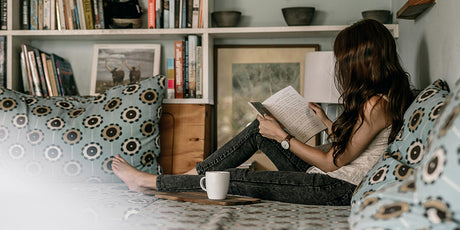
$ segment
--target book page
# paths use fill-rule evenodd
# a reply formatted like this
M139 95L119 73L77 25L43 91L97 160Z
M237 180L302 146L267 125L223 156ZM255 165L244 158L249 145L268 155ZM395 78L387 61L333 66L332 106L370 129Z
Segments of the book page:
M312 137L326 128L326 127L310 108L308 107L308 103L292 86L288 86L271 96L262 103L291 135L295 136L296 139L304 143L308 141Z

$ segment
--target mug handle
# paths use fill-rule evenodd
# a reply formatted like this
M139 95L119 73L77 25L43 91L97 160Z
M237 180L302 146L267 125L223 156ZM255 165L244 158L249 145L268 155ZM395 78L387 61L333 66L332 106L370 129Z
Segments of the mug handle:
M206 178L207 177L202 177L200 180L200 187L205 191L207 191L205 187L204 182Z

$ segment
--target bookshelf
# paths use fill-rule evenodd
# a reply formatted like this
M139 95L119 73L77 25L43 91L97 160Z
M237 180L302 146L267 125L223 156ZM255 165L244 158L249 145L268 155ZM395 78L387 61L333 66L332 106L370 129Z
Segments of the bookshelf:
M213 47L216 39L243 39L284 38L301 38L305 37L320 38L331 38L348 25L322 25L289 27L285 26L244 27L228 28L211 28L210 17L214 5L220 0L203 0L203 28L193 29L115 29L93 30L34 30L20 30L20 19L21 13L20 0L8 0L8 22L7 30L0 31L0 36L5 36L7 40L6 64L7 72L7 87L13 89L20 89L22 83L17 76L21 75L19 57L21 43L28 43L41 49L60 54L71 62L80 92L83 96L89 92L89 85L91 74L92 48L94 44L100 44L111 43L115 44L126 43L160 43L162 47L161 73L166 74L166 58L173 56L173 44L175 40L181 40L185 35L193 34L201 36L203 49L203 99L167 99L163 102L170 104L215 104L213 66ZM393 33L395 37L399 36L398 24L386 25Z

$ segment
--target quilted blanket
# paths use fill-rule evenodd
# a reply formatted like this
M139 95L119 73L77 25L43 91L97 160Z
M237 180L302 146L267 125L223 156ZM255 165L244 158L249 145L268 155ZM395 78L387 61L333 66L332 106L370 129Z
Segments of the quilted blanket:
M53 191L58 191L60 195L48 194L46 189L35 190L32 196L25 198L14 194L17 199L4 199L2 203L15 208L1 215L6 221L0 223L0 229L40 229L132 229L136 230L149 229L277 229L348 229L349 206L323 206L303 205L269 201L263 201L256 204L229 206L209 205L160 199L153 196L130 191L123 183L105 183L103 184L70 184ZM34 218L27 217L29 215Z

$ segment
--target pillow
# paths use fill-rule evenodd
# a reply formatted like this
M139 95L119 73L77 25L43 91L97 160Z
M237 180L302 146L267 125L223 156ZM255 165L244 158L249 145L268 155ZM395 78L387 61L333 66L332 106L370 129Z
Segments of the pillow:
M356 189L352 198L352 210L357 211L358 207L363 199L371 193L389 184L407 179L421 163L424 156L425 146L427 139L435 121L439 116L440 112L445 104L445 100L449 92L448 84L439 78L419 93L413 102L406 111L404 115L404 123L400 132L393 143L390 144L383 153L381 158L371 170L366 175Z
M48 179L73 182L80 181L108 182L121 181L113 173L111 166L112 158L117 154L121 154L127 161L140 170L150 173L158 174L157 163L157 158L160 152L159 141L159 122L161 114L161 103L163 99L165 88L165 76L154 76L134 84L116 86L95 97L61 97L43 98L35 97L6 89L0 89L0 146L1 152L0 159L4 165L15 166L10 170L15 170L28 176L42 176Z
M402 229L457 229L460 216L460 181L457 177L460 173L460 132L460 84L457 84L456 88L446 101L446 105L442 113L436 121L427 141L426 148L427 152L420 165L408 179L383 188L364 198L358 212L352 212L350 216L350 225L356 229L395 229L398 225Z

